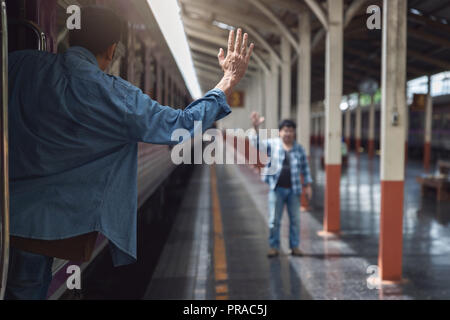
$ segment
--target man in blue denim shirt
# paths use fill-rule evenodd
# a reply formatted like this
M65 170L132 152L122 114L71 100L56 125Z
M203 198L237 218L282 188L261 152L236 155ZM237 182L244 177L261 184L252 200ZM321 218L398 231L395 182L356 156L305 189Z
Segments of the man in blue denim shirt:
M303 176L305 189L304 191L309 199L312 197L311 178L309 166L305 151L295 140L296 130L296 123L290 120L283 120L279 127L279 138L276 138L260 141L259 136L250 136L250 142L258 147L259 149L268 153L270 160L262 172L263 176L263 181L269 184L270 189L269 196L269 244L270 248L268 256L273 258L279 254L280 246L280 226L284 207L286 204L290 222L289 235L289 243L293 256L301 256L303 252L299 249L300 239L300 197L302 193L301 175ZM258 113L254 112L251 116L253 126L258 133L259 125L265 121Z
M174 144L171 137L173 131L180 128L188 129L193 135L195 121L201 121L205 130L232 112L226 101L233 88L245 74L253 48L253 43L248 49L248 36L239 29L236 38L234 31L230 32L227 57L221 48L217 58L225 76L214 89L182 110L176 110L159 104L127 81L104 72L112 62L116 46L121 38L121 21L114 13L105 8L87 7L81 10L82 23L81 30L70 31L70 48L64 55L33 51L22 51L9 54L9 69L10 184L11 200L10 226L12 238L33 241L62 241L97 232L104 234L109 240L114 266L136 262L137 184L137 164L138 142L158 144ZM6 299L45 299L50 282L53 257L36 252L15 248L13 243L6 295Z

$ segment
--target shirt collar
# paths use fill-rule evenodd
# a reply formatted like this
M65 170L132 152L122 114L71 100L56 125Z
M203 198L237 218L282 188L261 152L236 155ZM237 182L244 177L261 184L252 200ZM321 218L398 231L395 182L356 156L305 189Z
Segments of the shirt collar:
M77 46L73 46L75 47L70 47L67 51L68 54L76 54L80 56L86 60L86 61L90 62L95 65L98 66L98 62L94 54L87 49L83 47Z

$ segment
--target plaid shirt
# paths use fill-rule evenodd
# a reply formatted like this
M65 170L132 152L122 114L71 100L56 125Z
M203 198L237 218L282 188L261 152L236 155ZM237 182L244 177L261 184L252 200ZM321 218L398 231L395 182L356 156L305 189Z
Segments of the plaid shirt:
M260 141L258 136L250 136L249 139L251 143L257 147L259 151L266 152L269 158L269 161L261 172L263 181L269 184L271 190L275 189L279 179L282 169L282 165L284 161L286 153L283 147L282 140L279 138L264 140ZM310 173L309 164L304 150L302 146L295 142L291 151L289 152L290 156L291 177L292 189L294 193L300 195L302 192L302 187L300 177L301 174L303 177L305 186L313 182Z

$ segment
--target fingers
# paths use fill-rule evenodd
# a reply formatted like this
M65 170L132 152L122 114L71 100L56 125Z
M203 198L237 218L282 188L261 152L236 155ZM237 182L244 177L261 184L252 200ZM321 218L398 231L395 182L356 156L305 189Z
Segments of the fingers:
M234 30L231 30L229 34L228 45L228 52L230 53L234 52L234 38L235 38L234 34Z
M246 55L248 43L248 35L249 34L245 33L243 38L243 42L241 50L241 55L245 57Z
M254 43L251 43L251 44L246 56L246 63L249 63L254 47Z
M221 47L218 55L219 64L222 66L223 64L224 59L225 59L224 51Z
M237 32L236 42L235 45L235 49L234 49L236 53L240 53L241 51L242 34L242 29L239 28Z

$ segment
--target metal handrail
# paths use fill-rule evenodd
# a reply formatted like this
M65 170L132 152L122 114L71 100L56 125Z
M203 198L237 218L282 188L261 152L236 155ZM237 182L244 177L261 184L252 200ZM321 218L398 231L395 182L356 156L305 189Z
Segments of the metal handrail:
M6 287L9 261L9 182L8 159L8 31L6 5L5 0L1 0L0 8L1 14L1 46L1 68L2 86L1 90L2 94L1 101L0 126L1 133L2 135L0 143L1 147L1 164L0 168L1 180L0 210L2 215L1 250L0 270L1 274L0 283L0 300L3 299Z
M34 32L37 37L38 50L41 51L47 51L47 46L46 35L36 23L32 21L23 19L11 19L8 24L15 25L21 25L25 26L29 28Z

